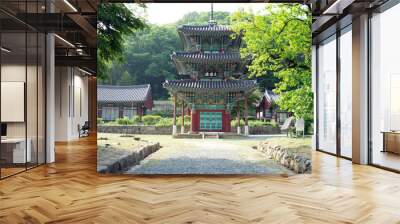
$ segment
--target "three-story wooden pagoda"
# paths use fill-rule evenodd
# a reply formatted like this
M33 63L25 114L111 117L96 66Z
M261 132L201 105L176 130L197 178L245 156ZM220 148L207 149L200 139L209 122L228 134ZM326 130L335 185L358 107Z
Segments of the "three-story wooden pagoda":
M211 19L209 23L205 25L183 25L178 28L179 35L183 43L184 52L174 52L171 57L182 79L178 80L169 80L165 81L164 86L173 96L174 106L174 113L173 134L177 134L176 127L176 104L178 97L182 104L182 115L187 107L191 117L191 133L206 132L231 132L231 113L233 106L241 100L245 101L244 117L245 121L245 135L248 135L247 116L247 96L257 87L256 81L243 79L245 68L251 58L241 58L240 53L241 37L241 33L237 34L230 29L229 27L217 24ZM182 125L181 133L184 133L184 126ZM237 132L240 134L240 127Z

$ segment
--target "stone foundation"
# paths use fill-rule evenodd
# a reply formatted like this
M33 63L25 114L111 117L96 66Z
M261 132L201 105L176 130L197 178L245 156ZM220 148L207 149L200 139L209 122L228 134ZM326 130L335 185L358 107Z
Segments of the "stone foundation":
M266 142L262 142L258 144L257 150L265 154L267 158L275 160L275 161L299 174L304 173L311 173L312 167L311 158L308 158L303 155L301 155L291 152L288 150L278 145L271 145Z
M138 165L139 165L141 161L151 154L155 152L160 149L160 147L159 143L153 143L148 145L144 146L139 150L135 152L133 152L129 155L119 159L119 160L114 162L110 164L104 164L98 165L98 172L101 173L121 173L126 170L133 166Z

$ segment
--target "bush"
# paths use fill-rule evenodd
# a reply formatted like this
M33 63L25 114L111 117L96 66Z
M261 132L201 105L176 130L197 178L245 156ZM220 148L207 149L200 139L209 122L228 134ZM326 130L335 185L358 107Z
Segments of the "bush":
M162 117L158 115L146 115L142 117L142 122L143 120L144 125L154 125L158 123L161 119Z
M132 118L133 124L140 124L141 123L140 116L135 116Z
M275 121L267 122L269 121L265 122L260 120L248 120L248 123L249 127L255 127L270 126L277 127L278 125ZM236 119L231 121L231 127L237 127L238 122L237 121ZM240 126L244 126L245 124L244 120L242 118L240 121Z
M147 114L150 115L158 115L162 117L172 117L173 115L173 111L157 111L153 110L151 111L147 111Z
M97 124L103 124L104 122L102 118L97 118Z
M238 125L237 119L233 120L231 122L231 127L237 127ZM244 120L241 119L240 122L240 126L244 126Z
M173 118L161 118L155 125L155 126L162 127L172 127L173 123ZM191 123L191 117L188 115L187 114L184 118L185 123L185 127L189 127ZM182 117L181 116L176 118L177 120L177 126L181 126L181 121Z
M171 127L173 124L173 119L171 118L161 118L155 125L155 126L160 127Z
M129 119L130 118L125 117L123 118L119 118L116 120L119 125L130 125L134 124L134 121Z
M190 126L191 122L191 116L187 115L185 115L184 118L184 125L186 126ZM182 124L182 116L178 116L180 117L177 117L177 126L181 126Z

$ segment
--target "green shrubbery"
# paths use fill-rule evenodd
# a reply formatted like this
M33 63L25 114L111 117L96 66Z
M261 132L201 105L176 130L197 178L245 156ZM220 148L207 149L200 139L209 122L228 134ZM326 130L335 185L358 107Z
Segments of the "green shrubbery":
M161 118L155 126L160 127L171 127L173 124L173 119L171 118Z
M103 124L104 122L102 118L97 118L97 124Z
M105 122L100 118L97 119L98 124L111 125L144 125L148 126L167 127L171 127L173 124L173 118L169 117L162 117L158 115L144 115L141 122L139 116L135 116L134 118L130 119L126 117L117 119L116 121ZM265 122L260 120L248 120L249 127L254 127L271 126L275 127L279 125L274 121L269 121ZM189 127L191 123L191 118L189 115L185 115L184 119L185 123L185 127ZM177 126L181 126L182 121L182 117L180 116L176 118ZM237 127L237 120L231 120L231 127ZM242 118L240 121L240 126L244 126L244 121Z
M116 120L117 124L122 125L130 125L134 124L134 120L132 120L126 117L122 118L119 118Z
M158 123L161 119L162 117L158 115L146 115L142 117L142 121L144 125L154 125Z
M276 127L279 125L274 121L266 121L266 122L259 120L248 120L248 123L249 127L254 127L271 126ZM231 123L231 127L237 127L238 122L236 121L238 120L232 120ZM244 126L245 123L243 119L241 119L240 122L240 126Z
M122 118L120 118L115 121L104 122L101 118L98 118L98 124L111 125L141 125L163 127L171 127L173 124L173 118L169 117L162 117L158 115L146 115L142 117L142 121L140 121L140 117L138 116L133 117L135 118L130 119L126 117ZM190 126L191 121L191 117L187 114L184 118L185 122L185 126ZM176 118L177 120L177 126L181 126L181 116L180 116Z
M160 127L171 127L173 124L173 118L161 118L158 123L155 124L155 126ZM191 126L190 125L191 121L191 117L187 115L184 117L185 127ZM177 120L177 126L181 126L182 117L180 116L176 118Z

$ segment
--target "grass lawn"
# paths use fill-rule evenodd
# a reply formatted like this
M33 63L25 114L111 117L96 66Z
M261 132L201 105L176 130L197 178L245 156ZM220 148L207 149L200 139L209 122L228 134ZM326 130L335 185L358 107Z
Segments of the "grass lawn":
M122 134L100 133L98 135L98 144L100 150L104 150L105 144L109 144L108 148L118 151L119 150L124 150L128 149L133 150L142 144L146 144L146 142L159 142L162 147L172 146L176 147L180 147L182 140L173 138L169 135L146 135L140 134L130 135L130 137L122 137L121 138ZM297 153L303 153L309 156L311 155L311 137L299 138L289 138L285 136L277 135L278 136L271 135L269 136L256 136L246 137L235 139L207 139L207 141L219 141L241 145L250 147L254 148L261 142L267 142L273 145L279 145L287 149ZM136 140L133 138L138 138L141 140ZM100 140L106 138L109 140Z
M274 138L266 139L265 141L272 145L279 145L293 152L298 153L303 153L308 155L311 156L311 146L312 142L311 141L311 137L297 138L293 138L283 137L281 138Z

